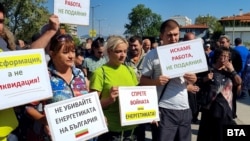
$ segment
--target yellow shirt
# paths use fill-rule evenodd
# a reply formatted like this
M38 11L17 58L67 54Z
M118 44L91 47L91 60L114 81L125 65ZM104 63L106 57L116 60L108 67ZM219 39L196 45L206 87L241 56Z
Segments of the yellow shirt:
M7 136L18 126L18 122L14 111L13 108L9 108L11 109L0 110L0 141L7 141Z

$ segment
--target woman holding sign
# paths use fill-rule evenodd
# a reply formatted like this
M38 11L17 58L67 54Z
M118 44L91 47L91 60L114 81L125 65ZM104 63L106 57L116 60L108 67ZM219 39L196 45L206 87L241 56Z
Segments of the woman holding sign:
M85 94L87 94L89 91L88 85L88 81L81 70L75 67L74 60L75 62L75 45L73 39L70 35L65 34L62 34L55 36L51 39L50 52L49 52L51 59L48 65L48 71L49 69L51 88L52 86L53 97L45 102L45 104L47 104L57 102L68 99ZM27 106L26 110L28 114L36 120L37 120L44 126L47 133L48 134L50 134L48 127L48 126L45 115L44 115L43 111L39 111L38 106Z
M93 74L90 79L90 89L93 91L97 91L100 96L102 108L107 119L109 132L98 137L98 141L112 141L116 139L129 139L134 140L134 130L137 125L127 126L121 126L120 117L119 104L118 97L119 93L118 90L118 86L136 86L138 83L136 76L132 68L128 67L123 64L126 58L127 54L128 46L128 42L123 38L119 36L111 36L108 40L106 46L108 56L109 60L106 64L96 70Z

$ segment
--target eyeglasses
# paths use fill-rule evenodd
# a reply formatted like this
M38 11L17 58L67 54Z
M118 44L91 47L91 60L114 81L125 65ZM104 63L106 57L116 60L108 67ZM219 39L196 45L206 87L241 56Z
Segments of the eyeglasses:
M222 55L219 57L228 58L230 57L227 55Z
M0 19L0 24L4 23L5 19Z
M100 51L96 52L99 54L103 54L104 53Z
M73 40L72 36L71 36L68 34L60 34L62 35L58 35L56 38L56 40L62 42L68 40Z

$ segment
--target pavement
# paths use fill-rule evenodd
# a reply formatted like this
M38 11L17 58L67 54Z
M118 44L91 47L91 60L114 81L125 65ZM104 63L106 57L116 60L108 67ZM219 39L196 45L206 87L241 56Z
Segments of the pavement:
M237 99L237 118L235 120L238 125L250 125L250 96L248 95L247 95L243 98ZM197 124L193 124L191 125L192 131L192 141L196 141L197 137L198 129L199 129L199 125ZM146 131L146 140L144 141L152 141L151 131L150 133L150 131ZM198 118L199 120L200 118L200 113Z

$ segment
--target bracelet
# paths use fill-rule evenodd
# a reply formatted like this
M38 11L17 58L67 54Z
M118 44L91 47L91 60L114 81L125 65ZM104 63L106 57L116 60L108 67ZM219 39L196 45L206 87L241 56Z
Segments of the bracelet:
M231 72L231 77L234 78L237 74L237 72L235 70Z

